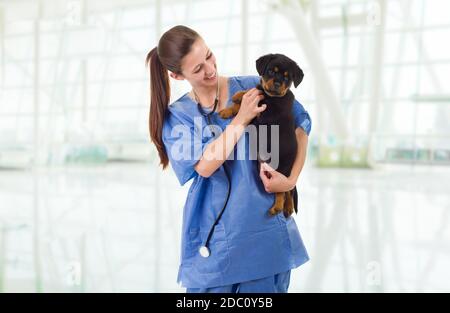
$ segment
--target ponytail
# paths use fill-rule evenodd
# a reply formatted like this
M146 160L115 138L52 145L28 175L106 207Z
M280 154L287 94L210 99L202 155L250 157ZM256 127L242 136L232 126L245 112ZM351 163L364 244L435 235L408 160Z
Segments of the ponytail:
M170 162L162 140L162 132L164 120L167 113L170 97L170 84L168 71L178 74L182 74L181 65L181 61L190 51L193 44L197 39L201 38L197 32L190 28L182 25L178 25L173 27L164 33L159 40L158 45L149 52L146 58L146 63L150 68L150 102L149 125L149 131L151 140L155 145L157 149L162 167L164 170Z
M167 69L163 65L160 61L157 50L157 46L148 53L146 60L146 64L150 67L150 101L149 124L149 131L151 140L155 145L157 149L162 167L165 169L169 162L167 154L162 139L162 130L165 116L170 99L170 83Z

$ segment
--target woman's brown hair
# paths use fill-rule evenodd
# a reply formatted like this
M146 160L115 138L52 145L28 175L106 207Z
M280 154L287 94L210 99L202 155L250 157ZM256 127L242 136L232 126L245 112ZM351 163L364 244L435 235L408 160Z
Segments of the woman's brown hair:
M167 166L169 161L162 139L162 131L164 120L170 100L170 84L168 71L178 74L182 74L181 65L182 59L190 52L192 45L196 39L200 38L199 34L193 30L183 25L177 25L164 33L159 40L158 45L149 52L146 58L146 63L150 68L150 101L149 124L149 129L151 141L155 144L160 158L160 163L164 170Z

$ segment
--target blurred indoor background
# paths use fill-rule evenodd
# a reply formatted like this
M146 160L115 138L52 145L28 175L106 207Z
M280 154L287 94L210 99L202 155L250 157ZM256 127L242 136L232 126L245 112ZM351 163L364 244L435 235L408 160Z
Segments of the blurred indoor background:
M184 24L197 30L216 55L219 71L223 76L256 75L255 60L265 53L285 53L304 69L305 79L294 93L311 115L313 126L309 142L308 160L298 182L300 212L295 218L311 258L310 262L292 272L290 292L383 292L450 291L450 42L450 2L446 0L189 0L0 0L0 292L185 292L176 282L183 205L190 182L181 188L171 169L162 172L148 134L149 75L144 63L147 52L156 45L160 35L174 25ZM176 99L191 89L186 82L172 81L172 98Z

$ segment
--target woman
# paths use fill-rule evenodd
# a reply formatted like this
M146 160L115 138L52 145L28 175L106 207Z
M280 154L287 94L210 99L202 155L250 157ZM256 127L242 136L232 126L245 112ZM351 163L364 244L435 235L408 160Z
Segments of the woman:
M179 25L172 28L163 34L157 46L149 52L146 63L150 66L151 86L151 100L149 124L151 138L157 149L163 169L170 163L181 185L193 179L185 204L183 215L181 262L178 274L178 282L190 292L287 292L290 279L290 270L299 266L309 260L294 219L283 215L269 216L267 212L274 200L274 192L282 192L290 190L294 187L305 162L306 148L311 125L310 117L299 102L295 101L293 112L295 118L298 147L297 157L290 176L286 177L265 165L257 173L257 162L253 159L232 157L238 142L248 148L248 134L244 129L257 114L265 109L265 105L258 107L260 100L264 98L261 91L254 88L260 80L258 76L223 77L218 75L215 56L198 33L187 27ZM231 97L237 91L250 89L243 98L239 112L234 118L222 119L216 113L231 104ZM169 73L174 80L187 80L193 89L169 105L170 97ZM220 136L208 130L205 112L210 112L214 124L220 128ZM216 225L212 228L226 201L226 207ZM201 250L209 236L208 249ZM231 184L231 189L228 197L228 188ZM215 98L217 102L213 112Z

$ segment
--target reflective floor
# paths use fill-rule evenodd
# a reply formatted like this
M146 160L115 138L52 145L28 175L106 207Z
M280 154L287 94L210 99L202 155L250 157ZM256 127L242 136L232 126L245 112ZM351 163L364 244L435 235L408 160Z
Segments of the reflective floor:
M185 292L176 283L179 252L182 207L189 186L180 187L170 169L162 174L149 164L130 164L119 163L102 166L38 169L34 171L0 170L0 292ZM351 292L450 291L450 168L404 165L400 166L384 166L376 170L355 170L306 168L299 181L300 211L296 219L311 258L310 262L292 272L290 292Z

